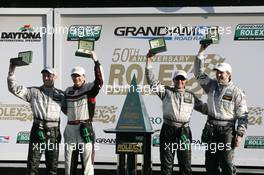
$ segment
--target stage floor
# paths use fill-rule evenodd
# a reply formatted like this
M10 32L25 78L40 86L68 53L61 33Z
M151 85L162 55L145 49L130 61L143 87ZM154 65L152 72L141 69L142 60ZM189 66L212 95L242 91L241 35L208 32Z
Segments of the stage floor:
M0 170L1 174L6 175L16 175L20 174L22 175L26 174L26 163L5 163L1 162L0 165ZM100 164L96 164L95 167L95 174L98 175L116 175L116 166L115 164L109 165ZM260 174L264 174L264 167L256 167L252 168L244 167L238 167L238 175L247 175ZM192 167L193 173L193 175L204 175L205 171L204 167L198 167L194 166L196 167ZM153 173L153 175L160 175L160 168L158 165L154 165L152 169ZM63 163L59 163L58 175L64 175L64 167ZM46 175L45 170L45 165L41 162L40 169L40 175ZM138 167L138 171L137 175L141 175L141 167ZM173 171L178 172L178 167L175 167ZM79 169L81 168L79 165Z

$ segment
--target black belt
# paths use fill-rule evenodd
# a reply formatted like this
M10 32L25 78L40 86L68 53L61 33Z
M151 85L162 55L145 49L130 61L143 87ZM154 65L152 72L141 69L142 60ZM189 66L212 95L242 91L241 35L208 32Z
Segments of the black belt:
M235 120L231 119L233 120L228 120L218 119L214 117L210 116L208 116L208 118L207 123L215 126L234 126L235 122Z
M189 127L189 122L178 122L166 119L164 119L164 123L171 126L180 127L178 128L183 127Z
M59 127L59 123L61 122L57 121L49 121L38 119L34 119L34 123L38 125L41 125L49 127Z
M67 124L70 125L79 125L81 123L86 123L89 121L87 120L74 120L72 121L68 121Z

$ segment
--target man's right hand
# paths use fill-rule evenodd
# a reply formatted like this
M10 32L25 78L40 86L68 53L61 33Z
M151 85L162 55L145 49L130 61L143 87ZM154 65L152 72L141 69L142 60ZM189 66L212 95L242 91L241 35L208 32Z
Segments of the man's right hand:
M9 69L9 73L14 73L16 66L15 64L11 63L10 64Z

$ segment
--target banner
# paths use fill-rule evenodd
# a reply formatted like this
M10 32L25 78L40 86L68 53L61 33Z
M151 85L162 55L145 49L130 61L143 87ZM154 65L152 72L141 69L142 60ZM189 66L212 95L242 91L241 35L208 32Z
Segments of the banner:
M196 81L192 72L194 60L200 46L199 41L204 38L206 30L211 27L218 26L220 37L220 43L212 45L206 50L206 60L205 71L214 78L215 74L213 68L217 63L226 62L230 63L233 69L232 78L235 84L239 86L246 93L249 110L249 124L247 133L240 147L236 149L235 161L237 165L246 166L261 166L264 162L258 155L264 152L259 145L257 150L253 145L254 141L248 146L248 140L257 137L262 137L263 124L262 122L264 105L262 101L262 95L261 91L264 85L259 78L262 62L262 53L263 41L260 36L261 36L263 21L260 16L254 15L239 17L239 15L206 15L206 17L197 15L153 15L122 15L94 16L88 14L75 16L73 11L66 16L61 15L54 19L61 23L60 27L64 27L69 29L73 26L95 25L102 26L101 36L95 43L95 50L99 60L104 69L105 77L105 81L104 86L97 97L97 107L95 116L96 144L96 162L111 162L116 161L115 148L115 134L108 134L104 133L103 129L115 128L121 111L132 76L136 75L138 84L141 88L145 104L154 130L160 130L163 122L161 100L156 96L151 93L144 74L146 55L149 49L149 39L160 37L164 37L166 41L167 51L156 55L153 60L153 66L156 77L163 85L172 85L172 76L175 71L181 69L185 70L190 78L188 82L187 88L206 101L207 97ZM78 43L67 39L67 33L56 37L56 44L55 48L56 54L63 77L62 86L64 88L73 84L70 76L70 69L75 66L83 66L87 72L86 77L88 81L94 81L93 62L89 59L74 56ZM192 164L204 165L204 145L201 145L200 137L206 120L206 116L194 111L191 120L191 128L193 135L192 160ZM153 134L152 142L152 155L153 163L160 163L159 158L159 131ZM246 41L241 41L249 32L241 32L244 30L254 30L250 34L250 40ZM240 28L245 24L243 30ZM259 29L259 34L255 31Z

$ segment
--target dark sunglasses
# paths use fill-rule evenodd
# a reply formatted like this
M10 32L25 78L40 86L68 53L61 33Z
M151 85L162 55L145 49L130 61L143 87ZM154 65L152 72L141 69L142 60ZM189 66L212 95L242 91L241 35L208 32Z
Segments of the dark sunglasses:
M176 77L175 76L174 80L177 81L181 80L182 81L186 80L185 77L184 77L180 75Z
M80 77L80 75L78 74L71 74L72 77Z

